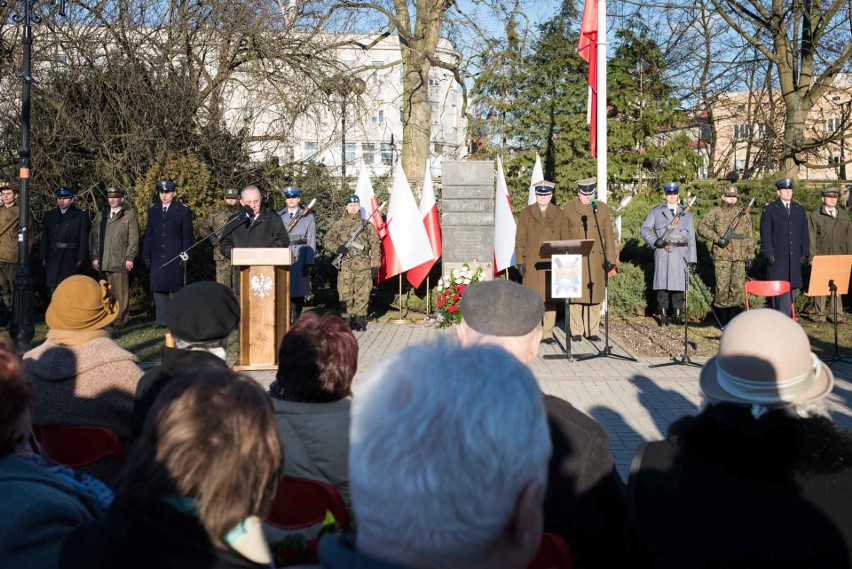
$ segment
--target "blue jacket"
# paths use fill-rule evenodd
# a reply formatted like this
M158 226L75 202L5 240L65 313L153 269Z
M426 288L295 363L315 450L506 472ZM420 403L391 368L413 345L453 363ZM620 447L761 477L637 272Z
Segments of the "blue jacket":
M760 227L761 244L765 258L774 257L775 263L767 267L767 280L788 280L793 288L803 288L802 268L800 259L809 255L810 245L807 215L803 206L793 201L790 202L790 213L789 217L781 200L779 199L765 205L762 211Z
M142 259L150 263L150 288L152 292L172 292L180 290L185 284L183 263L178 259L164 268L159 268L193 244L192 214L188 207L178 202L172 201L165 216L162 211L162 204L158 202L148 208L147 222L143 242Z

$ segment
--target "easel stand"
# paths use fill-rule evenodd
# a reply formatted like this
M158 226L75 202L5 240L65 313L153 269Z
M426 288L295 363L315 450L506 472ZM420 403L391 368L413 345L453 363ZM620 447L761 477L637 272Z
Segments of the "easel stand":
M845 359L840 355L838 340L838 322L839 312L838 307L839 295L848 294L850 278L852 271L852 255L820 255L813 258L812 269L807 292L807 296L829 296L832 307L834 334L834 348L832 356L820 358L830 366L838 362L850 363L850 359Z
M659 364L649 365L650 368L666 367L676 365L684 365L702 368L702 364L694 362L690 359L688 351L688 299L690 279L689 278L690 274L689 265L684 258L685 286L684 315L683 321L684 325L684 337L683 354L680 359L672 358L670 362Z

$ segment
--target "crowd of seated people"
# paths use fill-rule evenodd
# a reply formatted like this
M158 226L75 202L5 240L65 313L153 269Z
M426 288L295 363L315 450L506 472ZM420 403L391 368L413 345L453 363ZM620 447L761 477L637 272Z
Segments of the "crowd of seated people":
M323 535L313 567L383 569L573 567L579 569L630 566L656 568L695 567L852 567L852 435L831 421L825 403L834 386L834 373L813 354L806 333L791 319L771 310L752 310L735 317L724 330L717 354L703 366L699 381L705 401L700 413L673 422L664 440L637 448L626 488L614 468L605 430L567 402L543 395L528 365L536 356L543 308L537 295L506 281L479 282L466 289L457 334L410 346L378 363L354 386L359 344L343 320L333 315L303 314L282 340L276 377L266 392L253 378L233 372L226 363L227 339L239 323L239 308L231 291L213 282L185 286L165 317L176 346L163 349L162 364L143 375L134 357L109 338L108 326L118 313L107 288L86 276L62 281L47 311L48 341L20 357L11 343L0 341L0 568L270 568L276 562L262 530L284 476L323 482L349 510L353 531ZM106 475L106 484L80 470L52 463L34 434L47 425L107 427L126 445L128 461ZM559 561L541 561L545 543L565 553Z

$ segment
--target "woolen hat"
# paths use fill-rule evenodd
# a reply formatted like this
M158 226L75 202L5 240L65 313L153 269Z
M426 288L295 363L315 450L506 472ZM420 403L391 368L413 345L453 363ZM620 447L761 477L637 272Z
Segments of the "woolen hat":
M237 199L240 197L240 193L238 189L236 188L228 188L224 190L223 195L224 193L224 198L229 199Z
M669 183L665 183L663 187L664 193L679 193L679 183L675 182L667 182Z
M55 198L70 198L74 196L74 190L68 187L63 186L56 189L55 192Z
M107 197L124 197L125 193L123 189L118 187L111 186L106 188L106 193Z
M175 337L188 342L199 343L219 340L226 337L236 328L240 318L240 308L234 293L225 285L212 281L201 281L186 286L174 295L169 304L165 317L166 326Z
M512 337L522 336L530 332L541 323L544 312L544 305L538 292L505 279L496 279L471 284L464 291L460 304L463 321L473 329L480 333L493 336Z
M301 189L295 186L286 186L283 191L285 198L300 197L302 193Z
M723 190L723 194L721 194L725 197L738 197L738 192L737 188L733 186L729 186Z
M555 183L547 181L543 181L533 182L534 191L536 195L548 195L552 193L555 187Z
M821 196L824 197L838 197L839 195L839 189L830 187L822 190L821 191Z
M591 195L595 193L596 189L596 178L594 177L592 178L585 179L577 182L579 193L586 195Z
M90 277L83 275L73 275L62 280L55 290L53 294L45 315L45 319L49 328L59 330L92 331L101 329L112 323L118 315L119 306L112 294L106 281L96 281Z
M346 198L345 202L346 204L355 203L360 203L360 197L354 194Z
M783 178L785 179L780 179L776 181L776 189L793 189L794 185L794 180L790 178Z
M801 326L781 312L770 309L756 309L742 313L730 321L722 334L717 355L706 362L700 373L700 388L710 400L753 405L781 405L818 401L830 393L834 384L833 372L811 350L809 340Z
M176 183L173 181L164 180L156 182L157 192L174 192L176 189Z

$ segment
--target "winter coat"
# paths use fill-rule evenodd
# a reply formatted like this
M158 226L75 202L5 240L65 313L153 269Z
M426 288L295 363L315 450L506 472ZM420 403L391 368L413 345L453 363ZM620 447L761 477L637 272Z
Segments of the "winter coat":
M47 286L53 291L61 281L77 272L78 267L87 263L89 256L89 240L90 224L87 214L71 204L64 214L58 207L51 210L45 215L42 238L40 246L40 258L47 263L45 278Z
M774 258L774 264L767 266L767 280L788 280L793 288L803 288L803 279L801 258L810 255L810 244L807 217L804 207L795 202L790 201L790 215L788 216L782 201L778 199L765 205L762 211L760 227L761 244L765 258Z
M808 213L810 247L808 255L812 258L818 255L845 255L852 254L852 222L847 211L836 208L837 217L833 217L826 212L825 207L821 206L819 211Z
M656 240L663 235L674 217L665 202L654 207L642 225L640 233L646 244L654 249L654 267L653 290L683 291L687 288L685 268L687 263L697 263L697 255L693 214L689 212L680 216L678 224L668 236L666 240L669 251L662 247L655 247ZM684 211L684 204L678 204L676 211Z
M172 201L165 216L162 212L163 206L160 201L148 208L146 229L143 241L142 259L150 263L150 291L155 292L174 292L180 290L185 284L184 263L179 259L172 261L177 255L189 248L193 243L192 213L188 207L181 203ZM168 266L162 266L171 261Z
M754 234L750 216L745 214L741 217L736 229L732 232L730 242L731 250L717 245L716 243L726 232L742 207L737 204L730 206L724 204L710 209L698 225L697 230L699 235L710 241L711 255L714 260L743 262L753 260L755 252Z
M275 213L263 208L255 220L250 220L247 216L243 222L234 222L235 227L228 232L221 242L220 249L225 258L230 259L233 248L281 248L289 246L289 238L280 217Z
M607 260L615 265L616 246L612 220L607 205L601 202L597 203L597 213L595 214L591 205L582 203L578 197L563 206L563 219L566 226L562 234L562 239L594 239L594 244L588 258L584 260L582 270L582 298L571 299L571 303L588 304L599 304L603 302L604 296L605 277L603 265L604 261L604 246ZM600 244L601 235L605 243Z
M297 221L293 228L288 231L290 242L290 247L293 257L290 273L290 297L305 297L310 291L310 280L308 276L304 276L304 266L314 266L316 251L316 223L313 214L309 212ZM286 229L291 220L288 209L285 208L278 212Z
M638 568L774 568L849 568L852 561L852 435L825 418L796 419L777 409L755 420L749 407L715 403L696 416L683 418L671 425L666 441L652 443L636 453L628 484L628 521L631 565Z
M549 203L544 212L540 211L538 204L534 203L521 210L516 233L515 246L515 258L517 263L525 265L525 275L523 281L524 286L537 291L545 302L550 300L551 258L540 258L539 253L541 244L546 241L557 241L563 239L563 211L553 203Z
M350 508L348 465L350 414L351 400L347 398L331 402L315 403L286 401L272 397L277 425L286 457L284 475L321 481L331 484L337 488Z
M128 272L125 263L134 261L139 253L139 226L135 213L123 207L112 218L108 207L103 210L99 211L93 222L93 229L90 235L90 258L99 260L100 272Z
M82 498L74 487L36 464L13 454L0 457L0 567L8 569L55 568L58 564L61 547L67 536L77 527L96 518L95 508Z

